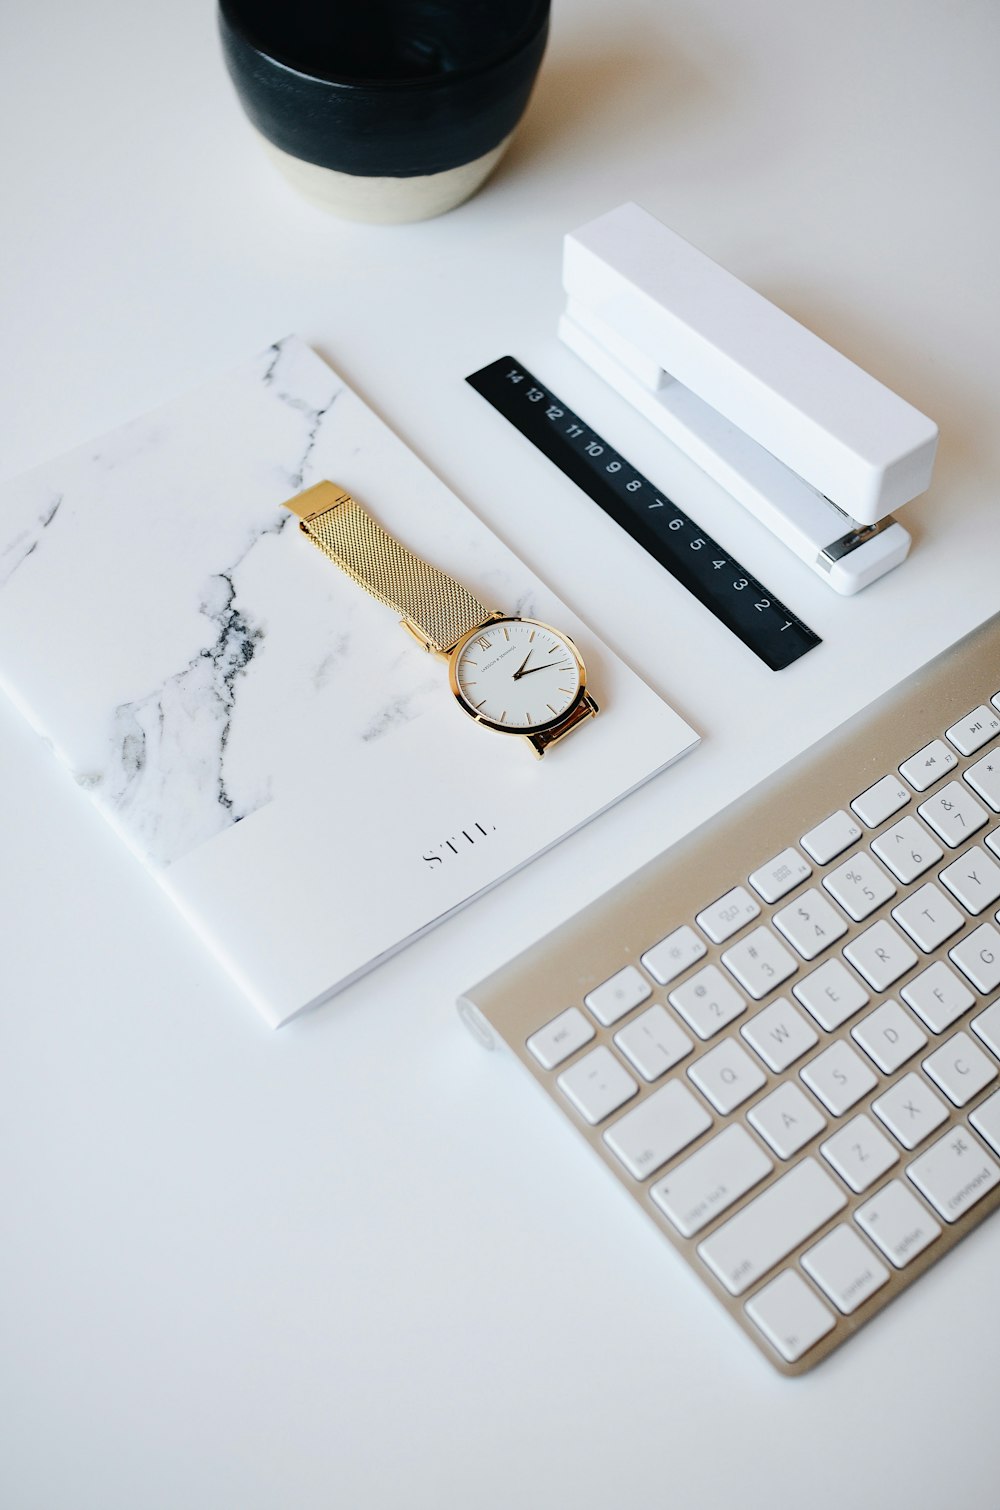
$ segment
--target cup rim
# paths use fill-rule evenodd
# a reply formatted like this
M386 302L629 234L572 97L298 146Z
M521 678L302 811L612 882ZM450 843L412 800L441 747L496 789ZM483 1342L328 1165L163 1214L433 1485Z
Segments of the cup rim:
M483 63L444 71L432 75L401 79L387 79L376 76L340 75L320 70L307 70L261 40L242 18L233 16L234 0L219 0L219 11L228 27L261 57L270 63L301 79L328 85L335 89L352 90L368 90L390 93L415 92L430 92L454 86L504 67L531 45L548 22L551 9L551 0L534 0L534 12L508 48Z

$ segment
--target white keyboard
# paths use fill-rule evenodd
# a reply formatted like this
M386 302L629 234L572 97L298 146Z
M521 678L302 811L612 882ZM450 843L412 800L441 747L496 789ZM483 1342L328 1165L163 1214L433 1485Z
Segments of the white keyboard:
M817 1363L1000 1205L1000 623L999 615L744 798L465 995L459 1007L482 1038L505 1040L569 1119L775 1366L794 1375Z

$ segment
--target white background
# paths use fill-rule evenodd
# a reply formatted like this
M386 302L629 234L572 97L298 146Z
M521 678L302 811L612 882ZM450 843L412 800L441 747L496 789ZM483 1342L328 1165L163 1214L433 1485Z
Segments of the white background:
M1000 13L986 0L754 0L560 0L540 85L519 138L493 181L469 205L424 226L373 229L339 223L294 198L251 139L223 71L209 5L35 2L3 23L2 476L11 476L227 369L293 328L314 344L497 533L702 733L705 744L673 770L321 1010L274 1035L261 1024L12 710L0 705L0 920L0 1500L6 1510L287 1510L654 1505L996 1507L1000 1233L988 1224L814 1374L790 1383L774 1375L510 1061L483 1053L457 1022L453 999L470 983L1000 606L1000 428L996 421ZM905 566L855 600L840 600L718 492L698 482L555 343L561 234L628 198L635 199L939 420L943 438L934 488L906 512L916 548ZM666 487L825 639L790 672L768 673L461 383L466 372L512 351Z

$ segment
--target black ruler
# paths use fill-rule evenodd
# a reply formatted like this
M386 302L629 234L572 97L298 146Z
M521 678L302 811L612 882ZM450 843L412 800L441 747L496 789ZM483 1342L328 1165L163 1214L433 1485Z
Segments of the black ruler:
M822 642L818 637L653 484L511 356L505 356L467 378L468 383L553 462L772 670L782 670Z

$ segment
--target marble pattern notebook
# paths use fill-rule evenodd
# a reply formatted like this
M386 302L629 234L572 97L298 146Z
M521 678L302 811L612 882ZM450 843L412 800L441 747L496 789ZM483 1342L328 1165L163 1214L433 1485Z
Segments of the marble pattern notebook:
M671 763L697 742L694 732L529 572L309 347L289 337L237 372L7 485L0 493L0 683L90 798L156 878L269 1022L276 1025L324 998ZM444 665L423 653L388 610L365 594L307 542L281 500L325 477L344 485L410 547L461 580L484 602L564 627L580 645L602 714L539 762L521 742L478 728L453 702Z

